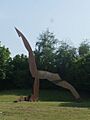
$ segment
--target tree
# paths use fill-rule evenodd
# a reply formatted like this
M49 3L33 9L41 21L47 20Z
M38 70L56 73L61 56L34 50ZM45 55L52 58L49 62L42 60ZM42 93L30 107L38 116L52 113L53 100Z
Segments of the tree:
M36 60L38 68L41 69L51 71L55 69L53 69L55 61L55 57L56 45L58 41L55 37L56 36L52 33L48 31L50 30L47 30L41 34L40 35L38 39L38 42L36 43L35 52Z
M61 41L59 45L59 47L56 53L56 59L57 71L60 75L62 78L63 79L70 79L70 78L72 74L70 73L72 73L72 69L74 62L77 57L76 48L73 47L69 45L65 42Z
M79 54L80 56L84 56L86 54L90 51L90 46L87 40L85 41L83 41L80 45L79 50Z
M13 70L12 74L13 73L12 75L13 83L16 88L30 88L32 86L32 82L30 72L29 71L28 60L27 56L26 56L22 54L23 55L17 55L13 58L12 63L11 63L13 67L12 72Z
M90 53L87 54L81 57L79 57L75 63L74 72L74 81L73 82L77 85L79 89L83 90L87 90L90 91Z
M7 83L7 79L6 81L7 77L7 73L8 67L7 67L9 62L11 58L10 56L10 52L9 49L4 46L1 45L1 41L0 43L0 89L6 89ZM9 81L8 80L8 82L9 82Z
M2 46L0 42L0 80L2 80L6 78L6 66L10 58L10 52L8 48L5 48L5 46Z

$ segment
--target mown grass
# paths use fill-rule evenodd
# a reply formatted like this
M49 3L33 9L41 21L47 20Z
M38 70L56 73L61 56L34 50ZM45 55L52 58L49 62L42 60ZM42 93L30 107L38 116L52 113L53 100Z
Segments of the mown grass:
M15 100L22 95L27 95L31 93L31 91L27 90L15 90L11 91L4 91L0 92L0 120L90 120L90 99L87 99L83 100L80 102L75 101L70 93L66 91L54 90L42 90L40 94L40 97L38 102L24 102L14 103L13 101Z

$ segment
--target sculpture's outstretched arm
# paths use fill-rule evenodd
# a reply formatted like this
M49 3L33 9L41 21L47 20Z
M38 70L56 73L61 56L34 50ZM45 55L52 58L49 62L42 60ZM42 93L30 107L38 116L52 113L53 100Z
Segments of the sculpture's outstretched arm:
M31 73L33 78L35 78L33 88L33 94L32 97L33 95L32 101L33 101L34 98L34 100L38 98L39 92L39 82L38 75L37 68L35 60L35 56L34 56L30 45L24 35L16 28L15 28L19 36L20 37L21 37L25 46L29 53L29 65L30 71Z

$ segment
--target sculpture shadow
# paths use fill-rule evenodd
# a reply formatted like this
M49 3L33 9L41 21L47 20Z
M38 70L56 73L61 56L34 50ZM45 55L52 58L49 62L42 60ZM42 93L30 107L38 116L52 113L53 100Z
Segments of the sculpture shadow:
M41 101L45 101L50 102L48 101L53 102L58 102L63 101L61 102L70 101L74 101L75 100L71 93L68 91L61 88L62 89L58 89L54 90L53 89L49 90L41 90L39 100Z
M74 101L74 99L72 95L69 91L61 89L55 89L57 90L53 89L55 90L51 89L42 89L40 90L39 101L44 102L61 102L59 101L65 102L70 101ZM13 99L15 99L15 100L21 96L28 96L32 94L32 90L4 90L6 91L1 91L0 94L0 96L9 96ZM9 102L9 97L8 100Z
M80 108L90 108L90 96L89 92L85 91L80 91L79 94L80 92L81 99L79 100L75 100L71 101L63 102L58 105L61 107L73 107L77 108L75 107Z
M55 90L51 89L42 89L40 90L39 101L42 102L59 102L59 107L71 107L86 108L90 108L90 98L89 96L85 96L81 94L81 96L82 100L80 101L76 101L70 92L66 90L62 89L55 89L57 90L53 89ZM8 101L12 102L13 101L17 99L18 97L22 96L26 96L31 95L32 91L33 90L5 90L7 91L2 91L0 92L0 96L2 96L2 99L1 98L0 101L3 101L3 98L4 99L5 99L4 101ZM6 97L3 97L4 96Z
M67 102L61 103L60 102L59 107L67 107L80 108L89 108L90 110L90 100L85 101L87 100L83 100L81 101L76 101L78 102L72 101L74 102Z

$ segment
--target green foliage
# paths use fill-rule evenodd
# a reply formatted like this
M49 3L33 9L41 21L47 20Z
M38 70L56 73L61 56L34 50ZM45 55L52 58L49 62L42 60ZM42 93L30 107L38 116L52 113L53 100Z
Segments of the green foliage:
M30 88L32 86L32 82L33 82L31 78L30 71L29 72L28 60L27 56L26 56L22 54L23 55L16 55L13 59L12 63L13 67L13 73L12 71L13 74L11 79L13 80L13 83L16 88Z
M6 89L6 84L7 86L6 82L7 76L7 68L8 70L7 66L9 62L10 58L11 60L10 56L10 52L8 48L5 48L5 46L2 46L0 42L0 89Z
M77 57L76 50L77 49L73 47L62 41L61 41L59 45L59 47L57 51L56 52L56 59L57 71L60 75L62 78L63 79L67 79L67 75L70 73L68 73L70 69L71 69L73 64Z
M84 56L79 58L75 63L75 65L74 69L75 67L74 72L74 76L75 84L77 84L79 89L85 90L89 90L90 92L90 53L85 55Z
M5 46L1 46L1 43L0 45L0 80L1 80L5 79L6 75L6 71L5 73L6 69L6 67L8 60L9 62L10 57L10 53L8 48L5 48Z
M54 34L49 32L49 30L47 30L43 33L39 35L41 36L37 39L39 39L37 43L36 44L35 53L37 65L39 69L47 70L50 71L54 70L53 66L54 68L55 58L56 45L58 41L57 39L56 39Z
M88 42L89 41L83 41L80 45L79 50L79 54L80 56L84 56L86 53L87 55L90 50L90 46Z

